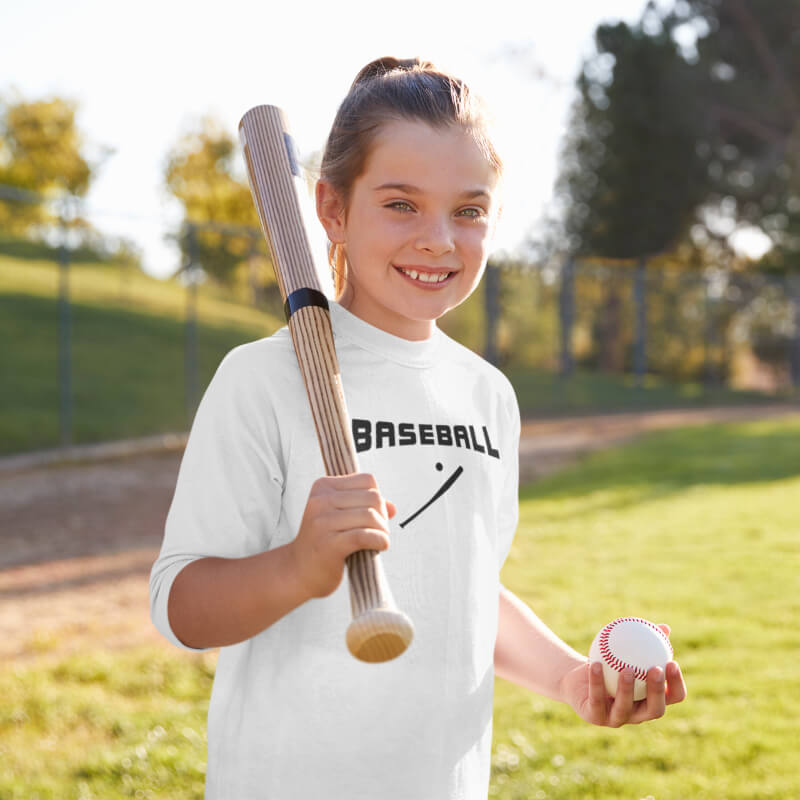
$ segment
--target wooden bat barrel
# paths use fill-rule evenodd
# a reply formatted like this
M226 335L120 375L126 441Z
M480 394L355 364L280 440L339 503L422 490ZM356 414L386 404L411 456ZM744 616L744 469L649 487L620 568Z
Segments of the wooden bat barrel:
M308 192L284 112L276 106L262 105L251 109L242 118L239 128L252 193L262 227L269 245L295 351L305 385L327 475L344 475L359 472L334 344L327 299L307 231L304 207L308 205ZM379 554L374 551L358 551L347 558L347 570L353 619L348 628L346 639L349 650L358 659L368 662L380 662L392 659L404 652L413 637L413 625L406 615L397 609L386 579Z

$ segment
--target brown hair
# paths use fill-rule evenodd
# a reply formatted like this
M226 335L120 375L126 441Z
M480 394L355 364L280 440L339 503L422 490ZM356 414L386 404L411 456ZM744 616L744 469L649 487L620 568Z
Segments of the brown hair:
M319 177L331 185L339 194L346 208L354 181L363 173L373 142L382 125L391 120L406 120L423 121L437 128L457 124L471 134L492 167L501 175L503 163L489 137L487 116L482 103L462 81L419 58L403 59L384 57L371 62L361 69L337 112L324 150ZM329 258L334 274L336 297L342 296L346 280L346 256L342 245L330 244Z

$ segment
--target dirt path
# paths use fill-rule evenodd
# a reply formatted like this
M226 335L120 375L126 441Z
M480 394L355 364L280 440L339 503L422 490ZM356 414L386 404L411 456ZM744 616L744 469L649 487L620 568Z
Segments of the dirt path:
M0 532L3 544L0 556L0 660L17 663L48 656L56 657L85 649L114 648L151 642L166 645L150 624L148 606L148 573L160 546L164 522L176 480L182 450L174 444L161 452L133 452L131 448L107 448L89 455L98 460L62 465L47 464L47 459L0 460ZM586 453L627 440L644 432L682 425L750 419L800 413L797 407L762 407L607 415L555 421L529 421L524 424L520 453L521 475L525 482L563 467Z

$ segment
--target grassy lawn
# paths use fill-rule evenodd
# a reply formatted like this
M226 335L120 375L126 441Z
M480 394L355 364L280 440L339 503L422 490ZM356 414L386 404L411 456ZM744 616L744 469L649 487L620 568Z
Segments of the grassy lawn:
M719 426L658 433L630 447L595 455L577 467L523 491L520 529L503 577L566 641L585 653L597 629L616 616L637 615L673 626L672 643L689 685L689 699L657 723L614 731L584 726L571 711L498 680L496 702L493 798L609 798L708 799L797 798L800 788L795 758L797 731L794 708L800 699L800 673L795 662L800 640L796 622L800 608L800 417L790 422Z
M724 386L706 385L696 382L674 383L657 376L648 375L640 386L633 375L621 376L577 369L567 380L552 371L512 369L507 374L515 388L523 415L539 417L560 417L593 413L610 413L630 411L721 406L769 404L778 401L790 402L798 400L798 393L788 390L777 396L754 391L732 390Z
M5 800L110 800L117 798L166 798L177 800L202 799L205 770L205 723L214 665L210 658L184 656L161 649L143 649L119 654L95 653L46 667L18 670L6 668L0 673L0 689L5 699L0 711L0 799Z
M160 281L138 273L127 274L112 266L78 263L70 268L73 443L86 443L189 429L191 403L186 376L186 289L177 284ZM58 274L51 262L21 261L0 257L0 337L14 346L0 348L0 454L57 446L59 438L58 319ZM224 293L203 287L197 295L197 383L198 399L224 354L239 344L267 335L278 327L278 321L243 304Z
M566 708L501 681L497 683L491 797L505 800L572 799L743 800L800 797L800 780L796 768L797 726L794 715L800 692L798 616L800 612L800 418L789 420L684 429L654 434L633 445L589 457L579 465L522 490L520 529L502 578L564 638L585 653L597 629L615 616L635 614L673 625L673 645L689 684L689 698L660 721L615 731L588 726ZM202 798L205 717L214 661L157 648L112 654L101 652L50 664L0 669L0 798L198 798Z

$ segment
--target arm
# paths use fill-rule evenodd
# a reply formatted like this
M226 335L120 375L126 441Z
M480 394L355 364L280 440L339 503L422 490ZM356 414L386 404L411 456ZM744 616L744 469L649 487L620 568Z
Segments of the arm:
M586 664L587 659L558 638L523 601L501 586L497 638L494 657L495 675L554 700L562 700L561 679L568 671Z
M654 667L647 673L648 690L646 700L633 702L634 675L629 669L621 675L616 698L610 698L606 692L600 665L595 663L590 670L588 659L561 641L513 592L500 588L498 631L494 657L496 675L555 700L568 704L584 719L592 724L617 727L627 723L638 723L663 716L666 705L681 702L686 696L686 688L678 664L673 661L667 665L666 676L660 668Z
M191 648L207 648L235 644L256 635L309 599L330 595L342 581L346 556L360 549L385 550L388 546L388 519L395 514L394 505L382 499L373 475L365 474L320 478L312 487L297 537L289 544L248 557L238 558L207 557L195 560L182 569L173 582L168 599L169 624L178 639Z
M295 559L291 544L246 558L232 559L207 557L191 562L177 575L172 585L168 602L169 622L176 636L187 646L200 649L235 644L260 632L309 599L295 575Z

